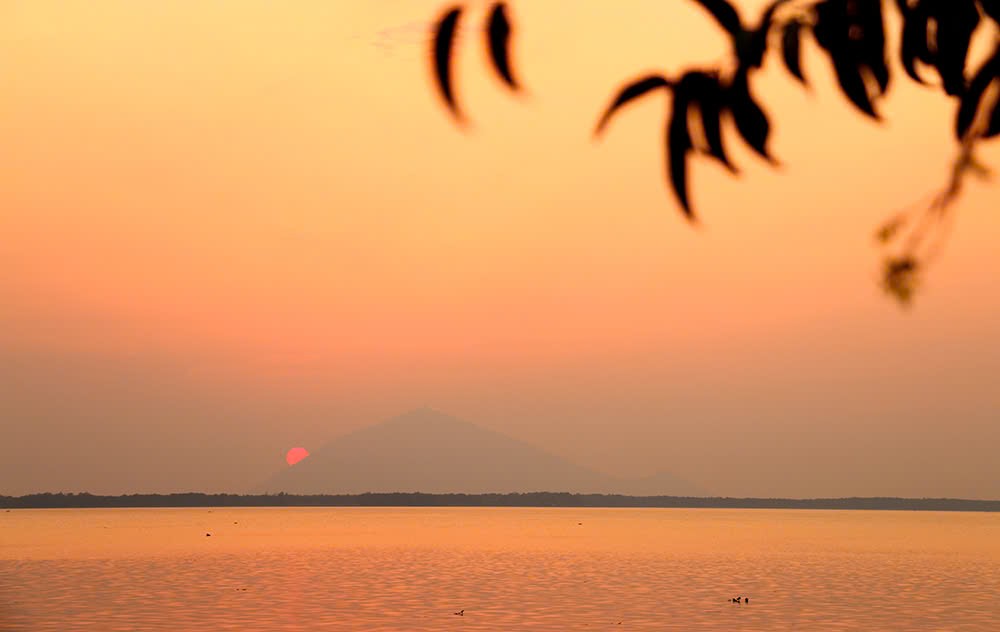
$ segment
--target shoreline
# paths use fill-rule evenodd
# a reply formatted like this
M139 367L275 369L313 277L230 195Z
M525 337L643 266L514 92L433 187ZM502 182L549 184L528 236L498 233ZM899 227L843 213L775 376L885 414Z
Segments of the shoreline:
M1000 512L1000 500L978 500L942 498L857 497L804 499L655 496L630 496L611 494L579 494L546 492L470 494L454 493L383 493L300 495L283 493L271 494L208 494L196 492L162 494L95 495L85 493L42 493L19 496L0 496L0 509L87 508L122 508L249 507L516 507L531 508L554 507L581 508L679 508L840 510Z

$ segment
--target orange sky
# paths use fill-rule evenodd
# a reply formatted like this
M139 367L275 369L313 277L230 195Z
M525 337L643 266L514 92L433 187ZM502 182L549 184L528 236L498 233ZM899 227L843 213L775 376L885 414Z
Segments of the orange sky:
M721 33L694 3L604 3L514 2L515 56L528 95L514 98L489 75L476 29L486 5L474 4L458 52L459 97L474 126L466 134L454 127L432 91L424 37L443 5L433 1L297 2L62 3L37 0L8 6L0 33L0 275L0 403L0 494L53 489L104 491L243 488L267 476L292 445L316 446L334 435L427 404L549 448L582 464L624 475L667 469L723 494L886 494L1000 497L1000 467L987 447L1000 441L1000 399L993 382L1000 363L999 183L971 183L957 207L957 227L912 310L902 311L879 292L873 230L888 215L942 186L953 154L951 102L905 78L897 67L880 127L851 111L814 44L804 50L812 91L801 90L772 57L754 87L776 127L770 146L786 166L770 170L730 137L729 146L745 174L737 180L705 161L694 163L691 190L702 227L686 225L661 177L662 100L652 97L623 111L598 145L589 138L595 119L621 81L651 70L668 72L720 60L727 49ZM1000 144L992 142L981 158L1000 170Z

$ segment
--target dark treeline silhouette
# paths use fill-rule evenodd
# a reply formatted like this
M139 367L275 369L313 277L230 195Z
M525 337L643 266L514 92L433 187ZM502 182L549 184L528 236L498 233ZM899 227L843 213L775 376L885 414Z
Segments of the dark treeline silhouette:
M283 493L255 495L223 494L190 493L136 494L113 496L84 493L42 493L16 497L0 495L0 509L68 508L193 507L528 507L661 508L805 509L818 510L886 510L1000 512L1000 500L973 500L942 498L859 497L807 499L654 496L637 496L543 492L492 494L373 493L333 495L296 495Z
M769 117L753 88L754 73L762 67L770 49L775 48L791 78L806 86L808 81L801 68L802 39L810 34L828 61L842 93L858 112L880 122L877 104L885 96L893 74L889 65L883 4L895 5L901 20L898 57L907 77L923 85L930 85L926 75L936 74L934 81L946 97L956 100L952 128L960 149L946 186L925 208L895 214L876 231L877 241L888 250L882 273L884 289L902 303L910 302L922 264L932 260L947 229L947 207L959 194L966 174L984 175L987 171L972 154L977 142L1000 135L1000 35L1000 0L823 0L771 0L754 24L748 24L729 0L689 0L692 7L700 6L729 36L731 48L728 61L711 68L689 68L639 77L623 84L599 118L594 136L600 135L620 109L636 99L655 92L668 93L671 105L663 133L666 177L687 220L696 221L687 183L688 159L700 155L719 162L733 175L740 172L727 156L722 123L730 119L737 134L759 157L774 165L779 164L768 146L771 127ZM436 25L432 49L432 64L438 92L457 123L465 120L455 93L452 61L458 26L466 8L457 4L447 9ZM513 92L522 89L511 70L510 53L513 29L505 1L495 1L486 19L485 41L494 74ZM969 51L977 33L994 31L994 48L985 60L970 68ZM603 46L610 56L615 50L609 42Z

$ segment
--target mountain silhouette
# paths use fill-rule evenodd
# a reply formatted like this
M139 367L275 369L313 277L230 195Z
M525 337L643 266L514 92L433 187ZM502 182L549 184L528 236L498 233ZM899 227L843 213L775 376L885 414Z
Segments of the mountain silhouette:
M280 471L258 488L259 492L301 494L352 494L368 492L496 493L544 491L577 493L695 495L703 492L688 483L663 472L637 481L620 479L574 464L534 446L430 409L419 409L375 425L364 428L333 440L296 465Z

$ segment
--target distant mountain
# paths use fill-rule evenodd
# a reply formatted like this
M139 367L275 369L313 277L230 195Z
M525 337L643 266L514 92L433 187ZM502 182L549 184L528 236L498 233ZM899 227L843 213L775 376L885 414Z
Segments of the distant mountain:
M285 492L292 494L354 494L367 492L496 493L547 491L554 492L695 496L704 493L690 484L664 473L640 480L619 479L579 466L531 445L430 409L420 409L335 439L301 462L277 473L255 491L270 493Z

